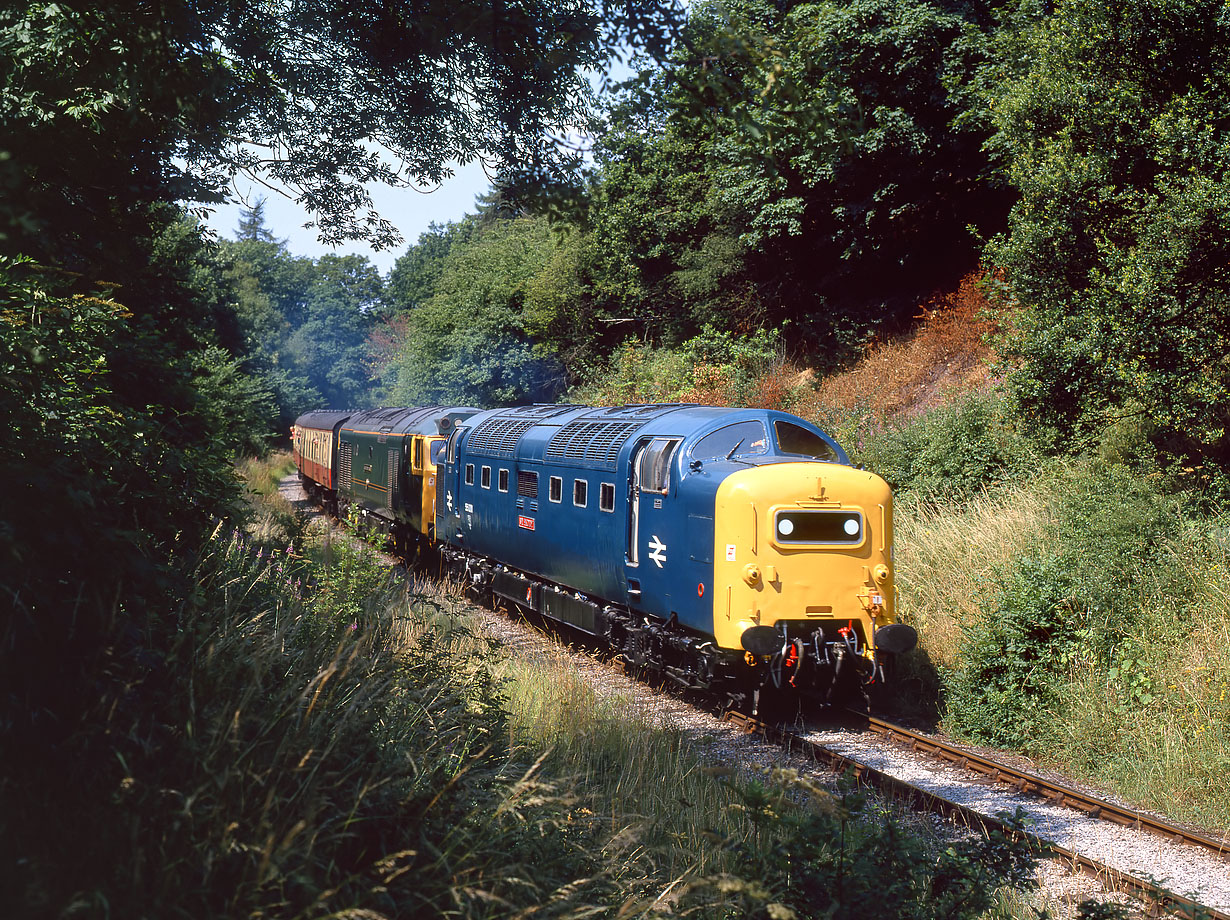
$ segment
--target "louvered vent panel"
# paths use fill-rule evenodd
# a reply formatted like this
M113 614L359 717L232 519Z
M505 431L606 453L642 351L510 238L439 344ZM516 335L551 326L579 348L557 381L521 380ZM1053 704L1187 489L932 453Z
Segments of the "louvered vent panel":
M388 451L387 488L387 504L389 508L395 507L395 487L397 479L398 455L395 450Z
M619 451L628 438L640 426L640 422L576 420L563 427L549 442L546 452L547 458L557 459L579 460L599 464L608 469L614 470Z
M494 456L511 456L521 436L537 423L535 419L497 417L483 423L471 433L467 442L469 451Z
M344 492L350 492L352 481L352 463L353 443L344 441L339 446L339 458L338 489Z

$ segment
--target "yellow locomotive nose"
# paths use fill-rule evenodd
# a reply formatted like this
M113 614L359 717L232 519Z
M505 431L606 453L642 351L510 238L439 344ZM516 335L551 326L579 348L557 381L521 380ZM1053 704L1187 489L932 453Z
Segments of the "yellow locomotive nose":
M894 621L892 565L892 501L889 486L876 475L833 463L790 462L753 467L730 475L718 489L715 511L714 631L720 647L744 650L743 634L754 629L752 644L757 650L769 644L767 626L780 636L814 634L856 636L859 653L871 657L876 631Z

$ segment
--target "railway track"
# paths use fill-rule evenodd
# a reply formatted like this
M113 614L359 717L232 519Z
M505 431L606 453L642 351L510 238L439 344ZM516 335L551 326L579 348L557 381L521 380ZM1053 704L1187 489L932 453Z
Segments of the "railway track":
M1172 843L1202 848L1219 857L1225 877L1230 877L1230 843L1116 804L938 739L859 713L862 730L896 746L969 772L987 782L998 784L1054 805L1072 809L1088 817L1157 835ZM731 711L724 718L839 771L851 773L860 782L919 807L954 818L983 830L997 829L1005 833L1020 833L1005 821L945 797L787 728L782 730ZM1139 877L1034 833L1025 832L1040 853L1053 857L1103 881L1112 889L1132 895L1146 905L1150 916L1177 916L1203 920L1230 920L1230 915L1163 887L1151 879Z

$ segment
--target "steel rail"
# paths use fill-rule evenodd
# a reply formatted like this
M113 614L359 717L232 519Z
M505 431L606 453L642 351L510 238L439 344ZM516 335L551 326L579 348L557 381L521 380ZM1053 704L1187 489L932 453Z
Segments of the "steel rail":
M954 802L793 732L775 727L730 710L722 718L739 725L750 733L760 734L790 750L803 753L832 768L852 775L856 781L918 808L961 820L969 827L985 833L994 829L1009 836L1023 835L1039 853L1060 860L1102 881L1115 890L1132 894L1148 906L1149 917L1178 916L1195 920L1230 920L1230 915L1209 908L1193 900L1063 847L1035 834L1016 828L997 818L985 815L968 806ZM887 736L890 729L905 745L905 739L917 736L920 742L916 750L938 756L950 763L990 776L998 769L1002 777L1017 774L1039 784L1038 789L1054 789L1048 800L1056 801L1053 795L1062 789L1066 804L1080 800L1100 801L982 757L917 733L881 722L881 734ZM1210 840L1218 853L1227 853L1227 845L1151 819L1172 839ZM1082 811L1095 817L1104 817L1087 806ZM1003 779L1006 784L1021 789L1015 781ZM979 762L985 769L969 766Z
M871 716L860 716L865 719L870 731L897 745L928 754L997 782L1010 786L1019 792L1032 795L1126 827L1145 830L1165 837L1173 842L1200 846L1223 856L1230 854L1230 841L1217 839L1179 826L1133 809L1115 804L957 746Z

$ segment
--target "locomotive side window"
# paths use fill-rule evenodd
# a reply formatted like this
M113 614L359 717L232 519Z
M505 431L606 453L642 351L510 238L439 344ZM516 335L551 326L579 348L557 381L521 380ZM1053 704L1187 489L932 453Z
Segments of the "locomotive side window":
M691 456L696 459L704 460L713 459L728 459L738 456L747 456L768 453L768 435L763 423L758 420L748 420L721 428L703 437L691 450Z
M423 468L423 443L421 439L416 438L413 442L413 456L412 465L413 469L420 470Z
M481 487L484 489L489 489L491 485L491 467L484 465L481 470Z
M447 463L451 465L456 459L456 449L460 434L463 429L457 427L450 435L447 442Z
M475 469L474 464L466 464L465 471L465 485L473 485L475 481Z
M669 492L670 482L670 459L681 440L669 438L655 438L639 452L637 478L641 490L665 495ZM613 510L613 499L611 509L603 510Z
M831 445L816 434L798 425L782 420L775 420L774 427L780 453L811 457L830 462L839 462L838 455Z
M611 483L601 483L600 488L600 510L608 512L613 512L615 504L615 486Z
M500 469L498 473L498 488L500 492L508 492L509 488L509 471L506 469Z
M549 479L549 498L551 502L558 503L562 501L562 477L552 476Z
M530 498L537 498L538 494L538 472L519 470L517 474L518 480L518 495Z
M582 479L574 479L573 501L574 505L583 508L587 506L587 481Z

